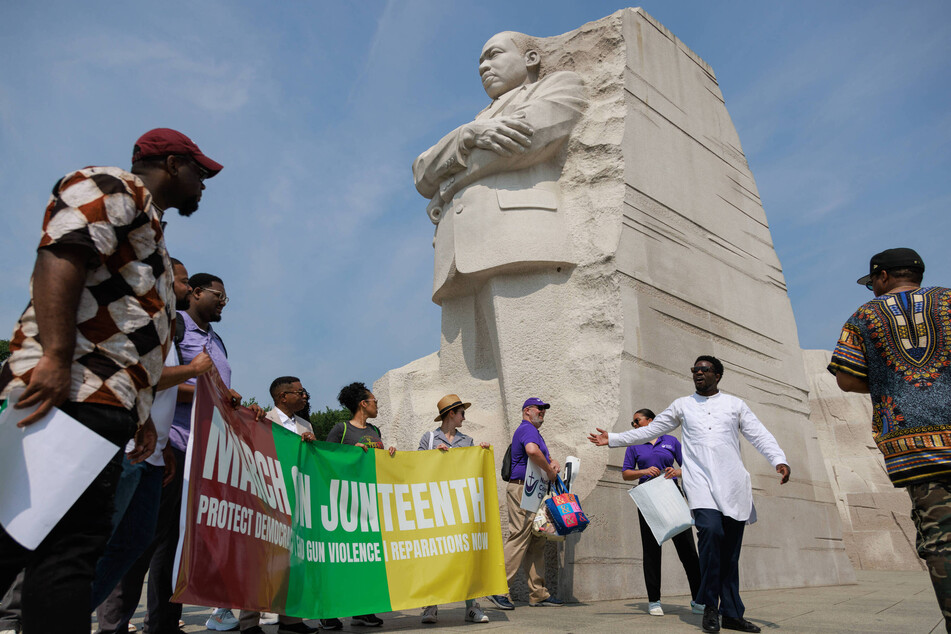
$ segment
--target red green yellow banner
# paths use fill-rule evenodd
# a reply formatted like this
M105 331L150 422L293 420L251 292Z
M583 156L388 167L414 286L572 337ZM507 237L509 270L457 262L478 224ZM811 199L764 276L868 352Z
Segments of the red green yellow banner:
M319 442L305 442L296 434L268 421L257 422L247 408L231 409L227 389L213 371L198 378L189 445L174 600L190 604L274 612L311 619L340 617L412 608L507 592L492 451L476 447L437 451L399 451L392 457L385 451Z

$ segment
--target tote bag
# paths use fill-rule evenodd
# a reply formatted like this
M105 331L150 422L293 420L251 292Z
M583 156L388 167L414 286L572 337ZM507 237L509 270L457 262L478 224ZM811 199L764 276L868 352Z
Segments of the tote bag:
M661 544L668 539L690 528L693 524L693 520L685 499L673 480L659 476L630 489L629 493L650 528L657 543Z

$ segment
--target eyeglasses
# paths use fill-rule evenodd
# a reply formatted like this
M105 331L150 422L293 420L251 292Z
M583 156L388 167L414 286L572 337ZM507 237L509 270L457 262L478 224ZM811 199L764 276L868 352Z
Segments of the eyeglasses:
M309 398L309 392L305 389L301 389L299 390L287 391L281 392L281 395L288 394L296 394L301 397L305 398Z
M363 399L363 401L367 402L371 402L376 403L378 399L374 398L370 398L368 399Z
M706 373L713 372L714 370L713 366L695 366L690 368L691 375L699 372Z
M214 289L206 287L199 287L200 290L205 290L212 293L216 295L219 303L226 306L230 299L221 291Z

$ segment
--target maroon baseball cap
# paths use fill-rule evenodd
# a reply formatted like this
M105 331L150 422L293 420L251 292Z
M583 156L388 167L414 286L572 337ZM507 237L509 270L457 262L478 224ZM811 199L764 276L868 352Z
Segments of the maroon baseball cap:
M133 163L141 159L154 156L183 155L191 156L197 163L209 172L209 178L217 174L224 166L204 155L198 147L190 138L178 131L167 128L156 128L145 133L136 141L132 158Z

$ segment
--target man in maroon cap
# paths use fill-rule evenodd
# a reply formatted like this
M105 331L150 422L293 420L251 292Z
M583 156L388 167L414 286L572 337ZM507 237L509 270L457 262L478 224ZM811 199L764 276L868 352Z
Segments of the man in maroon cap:
M137 463L152 454L156 438L149 412L171 339L170 330L174 314L173 271L163 238L163 213L171 206L187 217L197 209L205 181L223 167L205 156L187 136L164 127L146 133L135 144L131 173L115 167L87 167L63 176L54 187L46 212L31 284L31 298L11 338L9 361L0 373L0 399L16 399L13 408L37 408L18 423L22 428L35 423L56 407L117 446L115 455L35 550L29 551L0 528L0 592L6 591L19 571L25 568L22 603L24 632L90 632L90 594L96 563L109 537L114 493L121 470L122 448L133 435L136 442L129 459ZM62 455L64 465L84 460L83 455Z

